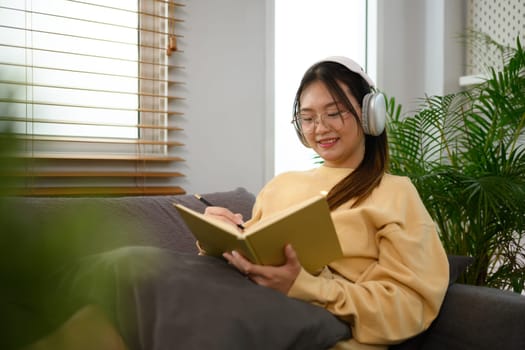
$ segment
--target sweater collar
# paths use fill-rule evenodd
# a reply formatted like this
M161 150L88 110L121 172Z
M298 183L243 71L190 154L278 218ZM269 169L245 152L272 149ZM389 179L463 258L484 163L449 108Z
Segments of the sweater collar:
M349 174L355 170L352 168L342 168L328 167L324 165L322 165L316 170L321 174L322 174L334 176L339 176L343 177L348 175Z

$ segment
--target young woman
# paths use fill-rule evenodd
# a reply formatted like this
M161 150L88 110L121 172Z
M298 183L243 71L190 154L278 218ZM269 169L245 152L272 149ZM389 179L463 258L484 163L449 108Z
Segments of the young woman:
M324 161L322 166L308 171L282 173L270 181L258 195L251 220L243 224L241 217L223 208L209 207L205 213L236 224L250 225L292 205L325 191L335 225L345 257L332 262L316 275L303 270L292 246L285 247L286 263L281 266L262 266L253 264L235 251L223 253L226 259L255 283L321 306L348 323L352 331L352 340L337 345L341 348L354 349L383 348L424 331L438 314L448 283L448 262L433 222L409 178L387 174L388 160L387 136L384 127L385 113L383 95L373 92L373 82L355 62L345 57L331 57L315 64L306 71L296 94L293 123L300 140L307 147L311 147Z

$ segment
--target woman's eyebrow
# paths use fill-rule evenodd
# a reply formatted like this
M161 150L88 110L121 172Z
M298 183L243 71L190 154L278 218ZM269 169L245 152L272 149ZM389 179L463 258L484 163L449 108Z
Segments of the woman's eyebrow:
M336 101L333 101L333 102L325 104L322 108L325 109L335 106L338 107L339 104L340 106L340 103ZM302 111L314 111L314 108L307 108L309 107L303 108L303 107L299 110Z

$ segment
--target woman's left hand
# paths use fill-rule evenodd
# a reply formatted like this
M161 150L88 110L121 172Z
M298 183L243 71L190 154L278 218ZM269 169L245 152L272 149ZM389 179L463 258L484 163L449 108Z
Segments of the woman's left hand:
M259 285L271 288L281 292L287 294L294 282L302 267L301 266L294 249L289 244L285 246L284 252L286 260L284 264L280 266L266 266L253 264L236 251L223 253L223 257L230 263L235 266L238 270Z

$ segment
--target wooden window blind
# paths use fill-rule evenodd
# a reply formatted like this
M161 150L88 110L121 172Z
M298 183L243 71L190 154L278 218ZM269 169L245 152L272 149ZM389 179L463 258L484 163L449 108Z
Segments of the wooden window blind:
M18 178L18 193L24 195L109 195L181 194L186 192L178 185L181 175L181 143L177 140L181 130L179 120L182 114L178 109L183 99L178 93L183 82L177 78L183 68L179 63L182 52L177 46L177 26L184 20L179 16L184 3L162 0L0 0L0 125L0 129L9 129L16 137L16 150L13 154L17 165L10 172Z

